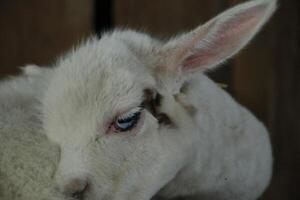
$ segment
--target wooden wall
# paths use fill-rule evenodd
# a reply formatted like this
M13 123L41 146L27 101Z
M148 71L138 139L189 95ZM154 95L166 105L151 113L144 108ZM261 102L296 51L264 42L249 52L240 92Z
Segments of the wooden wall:
M272 47L269 52L272 56L273 60L273 71L272 75L274 80L272 91L273 104L270 110L272 135L275 158L274 178L271 186L270 195L270 199L289 199L293 200L300 199L300 143L300 62L300 1L296 0L291 0L287 1L280 1L280 7L273 24L272 35Z
M0 3L0 64L0 77L18 72L18 67L27 63L33 63L41 65L47 65L53 62L58 55L67 50L78 40L91 32L93 28L93 0L6 0L1 0Z

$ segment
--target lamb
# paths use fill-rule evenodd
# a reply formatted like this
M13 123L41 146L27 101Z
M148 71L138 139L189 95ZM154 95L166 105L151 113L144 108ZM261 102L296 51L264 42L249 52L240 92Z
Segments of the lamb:
M276 7L276 0L253 0L228 10L191 32L180 35L165 42L154 39L146 34L129 30L117 30L103 35L101 39L92 38L59 60L54 67L40 73L47 77L47 91L29 95L32 102L32 97L37 95L41 106L39 119L42 123L42 130L33 125L33 132L44 132L49 140L60 147L58 166L54 173L54 191L64 199L96 200L148 200L155 197L168 199L182 197L197 199L229 199L250 200L257 199L264 191L270 181L272 170L272 152L267 130L250 112L235 101L204 74L208 70L213 69L235 54L244 47L270 18ZM57 155L50 158L56 164ZM34 109L30 108L29 115Z

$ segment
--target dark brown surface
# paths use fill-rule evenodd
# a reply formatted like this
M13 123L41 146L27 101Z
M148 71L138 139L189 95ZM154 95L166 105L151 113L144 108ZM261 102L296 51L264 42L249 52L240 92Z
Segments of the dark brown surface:
M274 105L271 113L272 115L271 127L275 159L274 178L269 193L270 199L289 199L296 200L300 199L300 115L300 30L300 1L296 0L290 0L288 1L281 2L274 24L274 36L273 40L274 46L273 52L274 64L274 84L273 91Z
M156 35L169 36L180 31L189 30L195 27L209 19L212 15L218 13L218 11L221 11L224 6L224 1L204 0L201 1L197 0L187 0L189 1L182 0L168 1L154 0L150 1L144 0L115 0L115 24L118 26L128 27L148 31Z
M18 66L28 63L33 63L41 65L46 65L53 62L58 55L67 50L79 40L90 33L92 29L93 19L93 12L92 6L93 0L33 0L0 0L0 45L0 78L7 74L15 74L18 70Z

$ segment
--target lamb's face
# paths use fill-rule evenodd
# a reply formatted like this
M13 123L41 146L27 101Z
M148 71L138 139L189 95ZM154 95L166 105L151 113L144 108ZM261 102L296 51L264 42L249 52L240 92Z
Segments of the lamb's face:
M44 101L44 127L49 138L61 147L61 157L57 172L55 176L59 190L69 197L91 199L148 199L164 184L172 178L176 172L176 166L168 171L165 167L168 155L164 141L160 136L159 124L150 109L144 108L158 95L154 92L155 82L144 60L139 58L119 40L105 38L100 41L94 40L83 46L60 62L53 75L53 79L46 94Z

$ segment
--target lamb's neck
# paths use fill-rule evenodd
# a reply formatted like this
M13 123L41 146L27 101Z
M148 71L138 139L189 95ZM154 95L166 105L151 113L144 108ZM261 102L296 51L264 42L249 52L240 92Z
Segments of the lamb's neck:
M188 163L179 173L175 179L165 188L162 191L163 196L174 197L180 195L184 196L186 195L202 193L217 184L213 179L221 173L223 165L218 162L222 162L222 153L218 147L226 145L227 144L223 144L226 139L230 139L226 132L239 129L242 119L243 108L239 105L221 88L207 77L203 75L191 83L189 87L190 93L188 90L187 93L186 98L191 105L196 108L195 121L198 131L191 139L195 141L193 150L194 149L195 153Z

